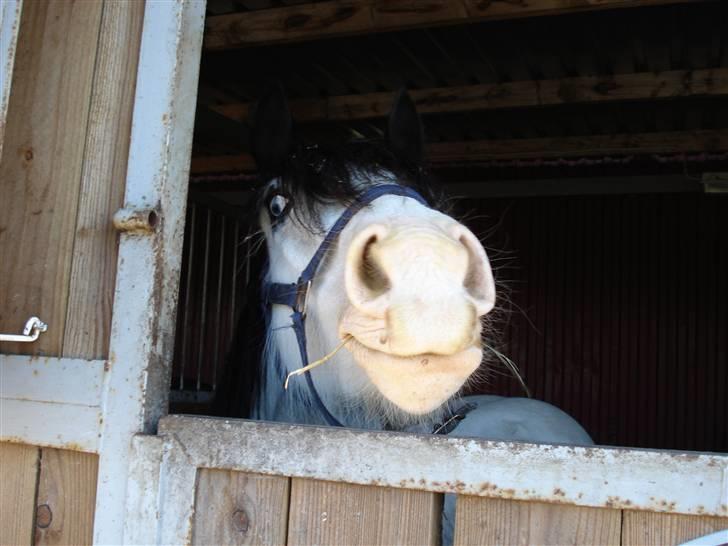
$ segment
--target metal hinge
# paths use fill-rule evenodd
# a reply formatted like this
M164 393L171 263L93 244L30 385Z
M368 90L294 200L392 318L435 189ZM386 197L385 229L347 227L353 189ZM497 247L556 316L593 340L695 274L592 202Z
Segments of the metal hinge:
M0 342L33 342L37 340L41 332L46 332L49 326L37 317L31 317L26 322L22 334L0 334Z

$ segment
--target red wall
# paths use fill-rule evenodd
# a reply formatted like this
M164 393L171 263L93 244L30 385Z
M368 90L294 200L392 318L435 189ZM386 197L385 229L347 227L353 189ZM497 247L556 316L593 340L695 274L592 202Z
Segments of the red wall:
M502 330L501 349L518 364L535 398L552 402L577 418L600 444L728 451L728 196L682 194L664 195L561 197L481 200L476 213L488 215L467 223L484 238L493 260L497 279L508 287L512 304L501 298L502 307L510 310L494 328ZM498 365L481 392L521 395L520 387Z

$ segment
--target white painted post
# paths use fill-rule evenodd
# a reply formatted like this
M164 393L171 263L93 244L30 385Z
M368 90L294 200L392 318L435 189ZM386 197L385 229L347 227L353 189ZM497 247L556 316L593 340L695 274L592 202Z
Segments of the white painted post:
M1 0L0 5L0 158L2 154L5 124L11 87L17 40L19 30L22 7L22 0Z
M166 414L173 343L188 180L205 10L205 0L148 1L146 5L138 71L124 210L154 210L156 217L152 230L122 232L120 242L108 365L102 406L104 418L99 449L100 454L93 541L98 544L121 544L124 539L124 521L133 436L138 433L153 433L160 415Z

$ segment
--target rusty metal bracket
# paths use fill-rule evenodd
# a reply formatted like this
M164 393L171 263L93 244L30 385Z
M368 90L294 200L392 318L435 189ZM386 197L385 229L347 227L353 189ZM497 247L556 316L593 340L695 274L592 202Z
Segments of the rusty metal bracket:
M22 334L0 334L0 341L9 342L35 342L39 337L40 333L48 331L48 325L35 316L28 319L25 324Z
M128 233L145 234L150 234L154 232L159 222L159 215L157 211L153 209L144 209L122 208L117 211L114 215L113 220L114 227L119 231Z

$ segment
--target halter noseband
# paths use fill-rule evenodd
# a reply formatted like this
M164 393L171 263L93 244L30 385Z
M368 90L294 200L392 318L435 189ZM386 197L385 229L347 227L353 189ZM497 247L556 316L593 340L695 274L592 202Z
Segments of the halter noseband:
M356 213L378 198L387 195L401 196L413 199L426 206L429 206L425 199L413 189L395 184L387 184L375 186L367 190L343 212L328 232L312 258L295 283L266 283L263 290L266 305L281 304L292 308L292 327L296 335L303 368L309 364L305 328L305 321L309 294L312 282L319 266L329 250L333 248L340 234ZM308 387L315 403L328 425L342 427L345 426L332 415L323 402L313 382L310 371L306 371L305 375Z

